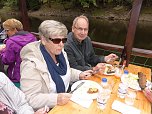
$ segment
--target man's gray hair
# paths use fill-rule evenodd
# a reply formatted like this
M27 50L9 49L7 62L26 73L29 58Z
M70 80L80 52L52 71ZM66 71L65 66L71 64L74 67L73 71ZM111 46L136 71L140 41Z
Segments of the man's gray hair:
M81 15L77 17L73 20L73 25L71 26L75 27L75 25L76 25L78 20L81 18L85 19L87 22L89 27L89 21L87 17L83 15Z
M42 22L39 27L39 33L40 37L43 36L47 39L52 36L55 35L60 35L66 37L67 37L67 35L68 31L66 27L63 23L53 20L46 20Z

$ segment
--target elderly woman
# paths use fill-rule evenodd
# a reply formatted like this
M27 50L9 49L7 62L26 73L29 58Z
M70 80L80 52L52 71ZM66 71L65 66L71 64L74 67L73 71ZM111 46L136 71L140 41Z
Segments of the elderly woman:
M3 27L5 31L8 36L8 38L9 39L5 40L6 46L5 48L1 49L1 54L0 52L1 59L3 64L8 65L8 70L7 68L8 77L12 80L10 81L16 82L20 82L20 66L21 60L20 55L20 51L22 48L22 47L31 42L36 41L36 37L32 35L32 34L28 32L23 30L23 26L21 22L18 20L11 18L13 19L9 19L4 22L3 23Z
M24 93L15 86L14 85L8 78L4 73L0 72L0 114L47 114L46 111L44 111L45 108L40 109L34 113L34 112L31 106L29 106L29 105L25 99L25 97Z
M30 105L35 109L37 109L43 107L46 105L52 108L56 105L62 105L66 104L69 100L71 96L71 94L64 92L67 92L70 83L76 81L80 79L87 79L90 74L91 76L92 70L84 71L84 72L71 68L70 68L66 53L63 48L65 43L67 39L67 31L68 33L66 26L60 22L52 20L47 20L43 22L42 22L40 26L39 27L39 32L41 41L34 42L27 45L21 50L21 56L22 60L21 67L21 89L26 95L26 97Z

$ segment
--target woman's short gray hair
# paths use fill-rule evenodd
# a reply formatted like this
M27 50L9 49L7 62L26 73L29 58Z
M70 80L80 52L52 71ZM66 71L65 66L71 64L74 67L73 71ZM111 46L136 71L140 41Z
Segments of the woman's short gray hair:
M66 27L63 23L53 20L46 20L42 22L39 27L39 33L40 37L43 36L47 39L52 36L54 35L58 35L62 36L67 37L67 35L68 31Z

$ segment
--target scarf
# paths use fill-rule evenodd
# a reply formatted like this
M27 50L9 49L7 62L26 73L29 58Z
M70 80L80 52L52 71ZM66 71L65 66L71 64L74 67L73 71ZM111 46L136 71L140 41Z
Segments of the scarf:
M45 60L50 74L53 80L56 85L57 94L58 93L65 92L65 86L63 81L61 77L61 76L65 75L67 71L67 67L65 59L62 52L60 53L62 54L56 55L57 62L60 64L57 66L50 55L42 44L41 43L40 48L41 52Z

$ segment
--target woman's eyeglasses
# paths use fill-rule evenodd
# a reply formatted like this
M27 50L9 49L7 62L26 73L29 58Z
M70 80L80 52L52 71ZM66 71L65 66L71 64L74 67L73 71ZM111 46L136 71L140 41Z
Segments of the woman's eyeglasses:
M66 43L67 39L68 38L61 38L63 39L57 38L53 38L55 39L50 38L48 39L54 43L55 44L59 44L62 40L62 43Z
M8 32L10 30L8 29L4 29L5 32Z

